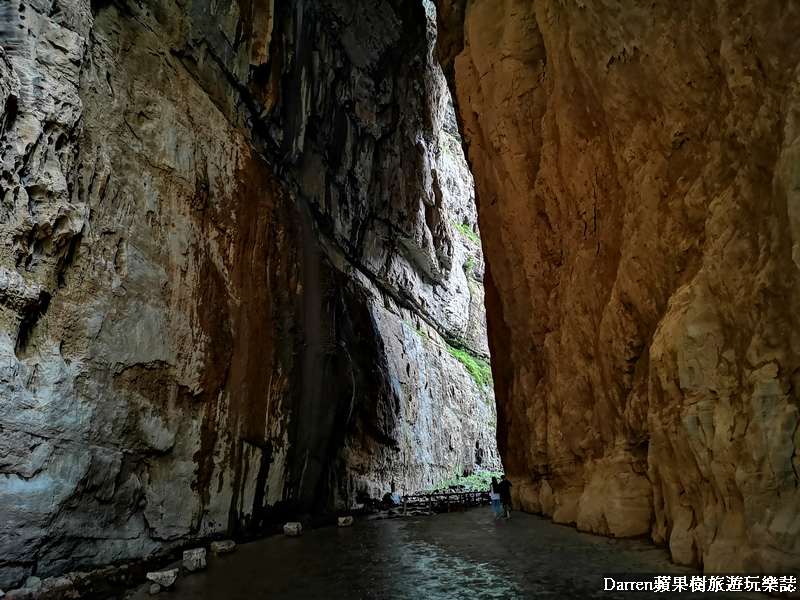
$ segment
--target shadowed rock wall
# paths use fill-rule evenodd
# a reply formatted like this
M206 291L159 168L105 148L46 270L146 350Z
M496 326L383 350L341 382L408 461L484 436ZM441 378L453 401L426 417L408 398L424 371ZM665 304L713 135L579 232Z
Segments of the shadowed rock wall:
M677 563L699 563L710 571L796 570L800 564L798 381L800 190L799 12L792 2L736 2L619 3L479 0L469 3L440 1L439 52L456 92L460 119L476 184L487 263L487 310L495 370L501 454L515 484L516 501L526 510L540 512L584 530L617 535L649 534L667 543Z
M430 55L434 29L418 2L385 2L356 9L347 2L120 1L16 0L0 3L0 135L2 146L0 256L0 588L13 585L32 572L40 576L142 555L192 538L263 530L270 522L305 512L319 518L390 489L411 490L480 468L498 468L492 388L473 377L452 352L455 347L487 359L481 262L471 184L457 138L443 130L448 104L443 78Z

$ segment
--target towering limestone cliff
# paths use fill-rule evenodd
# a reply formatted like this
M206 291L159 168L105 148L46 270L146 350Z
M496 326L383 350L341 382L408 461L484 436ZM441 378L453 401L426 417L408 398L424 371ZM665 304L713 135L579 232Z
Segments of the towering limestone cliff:
M190 538L261 530L273 520L305 512L318 516L388 492L415 489L481 468L498 468L492 384L476 366L488 359L480 251L472 190L441 71L431 57L435 29L421 3L288 2L216 0L11 0L0 3L0 156L0 588L15 585L31 572L41 576L141 555Z
M668 544L676 562L701 564L708 571L796 571L800 564L800 523L798 395L800 380L800 57L800 13L794 3L762 1L629 3L504 0L441 1L439 55L453 85L476 185L487 264L487 309L499 414L498 443L521 506L588 531L618 535L647 534Z
M715 571L796 571L800 566L798 385L800 373L800 15L793 3L763 0L639 3L538 0L456 0L355 2L351 0L4 0L0 13L0 587L70 569L129 558L198 537L254 532L290 515L325 516L396 487L400 492L499 464L493 427L520 506L591 532L650 536L668 545L675 560ZM489 386L481 245L486 252L486 312L496 385ZM460 135L475 176L477 218ZM455 93L455 114L449 106L445 75Z

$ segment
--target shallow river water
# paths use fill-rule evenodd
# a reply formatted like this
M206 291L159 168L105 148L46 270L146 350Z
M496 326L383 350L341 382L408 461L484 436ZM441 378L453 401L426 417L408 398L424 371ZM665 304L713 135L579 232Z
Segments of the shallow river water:
M540 517L517 512L507 521L495 521L488 507L458 513L390 520L359 520L350 528L328 527L307 531L299 538L274 537L238 546L234 554L209 557L207 571L179 577L173 592L162 592L158 597L166 600L347 599L396 599L421 600L514 598L555 599L582 598L768 598L762 594L616 593L603 591L603 574L626 572L692 574L697 572L670 564L667 552L642 539L620 540L582 533ZM136 594L136 600L150 599L145 587Z

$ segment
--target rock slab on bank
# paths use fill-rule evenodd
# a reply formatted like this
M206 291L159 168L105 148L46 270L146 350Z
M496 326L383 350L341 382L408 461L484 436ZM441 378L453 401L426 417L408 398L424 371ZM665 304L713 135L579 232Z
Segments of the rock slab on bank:
M298 522L289 522L284 525L284 534L289 537L296 537L302 535L302 524Z
M230 553L234 551L236 545L234 541L230 540L224 540L222 541L213 542L210 547L212 552L216 554L223 554Z
M206 548L195 548L183 552L183 566L187 571L192 572L202 570L206 568Z
M44 580L34 577L28 580L35 579L36 581L30 581L30 586L26 580L26 587L10 591L5 595L0 590L0 597L9 600L60 600L66 597L67 592L73 589L74 585L71 580L63 577L52 577Z
M158 584L164 588L169 588L174 584L178 577L179 569L176 568L165 571L148 573L146 577L148 580Z

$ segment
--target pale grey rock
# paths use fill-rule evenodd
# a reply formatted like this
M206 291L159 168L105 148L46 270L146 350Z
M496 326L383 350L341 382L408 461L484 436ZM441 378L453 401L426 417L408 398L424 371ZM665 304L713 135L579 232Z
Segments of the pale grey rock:
M162 588L160 584L156 583L152 583L149 587L148 591L150 596L157 595L160 593Z
M407 491L482 468L498 467L491 387L478 385L448 352L444 339L487 357L480 247L453 227L453 221L475 230L474 198L460 147L450 133L440 133L450 106L441 75L431 56L431 40L401 35L401 27L426 32L420 14L395 14L386 3L359 8L357 19L349 2L293 4L292 10L276 11L267 3L159 2L158 17L147 3L47 2L0 2L0 203L0 420L5 428L0 447L0 506L11 507L0 522L0 585L19 586L35 563L42 577L143 556L174 540L217 535L256 524L276 503L351 509L364 494L380 498L393 484ZM277 45L284 56L270 56L270 39L313 21L323 29ZM281 63L289 70L264 90L261 66ZM412 56L377 74L375 52ZM336 482L329 497L318 497L322 479ZM227 49L213 61L203 54L207 45ZM252 272L263 273L267 284L252 287ZM254 347L266 360L252 363Z
M4 267L0 267L0 302L18 312L26 310L33 306L39 301L42 291L41 287L37 283L33 281L28 284L20 274Z
M348 527L353 525L354 520L352 516L346 516L344 517L339 517L338 520L338 526L341 527Z
M212 552L216 554L223 554L230 553L234 551L236 545L234 541L230 540L224 540L212 542L210 547Z
M206 548L196 548L183 551L183 568L191 572L202 570L206 568Z
M64 597L66 593L74 588L73 581L65 577L50 577L42 581L40 585L35 588L38 597L44 600L58 600Z
M27 588L37 588L41 586L42 582L41 578L35 576L31 576L26 579L25 586Z
M289 522L284 525L284 534L289 537L296 537L302 535L302 524L298 522Z
M147 573L146 578L164 588L169 588L174 584L178 577L179 569L176 568L164 571Z

